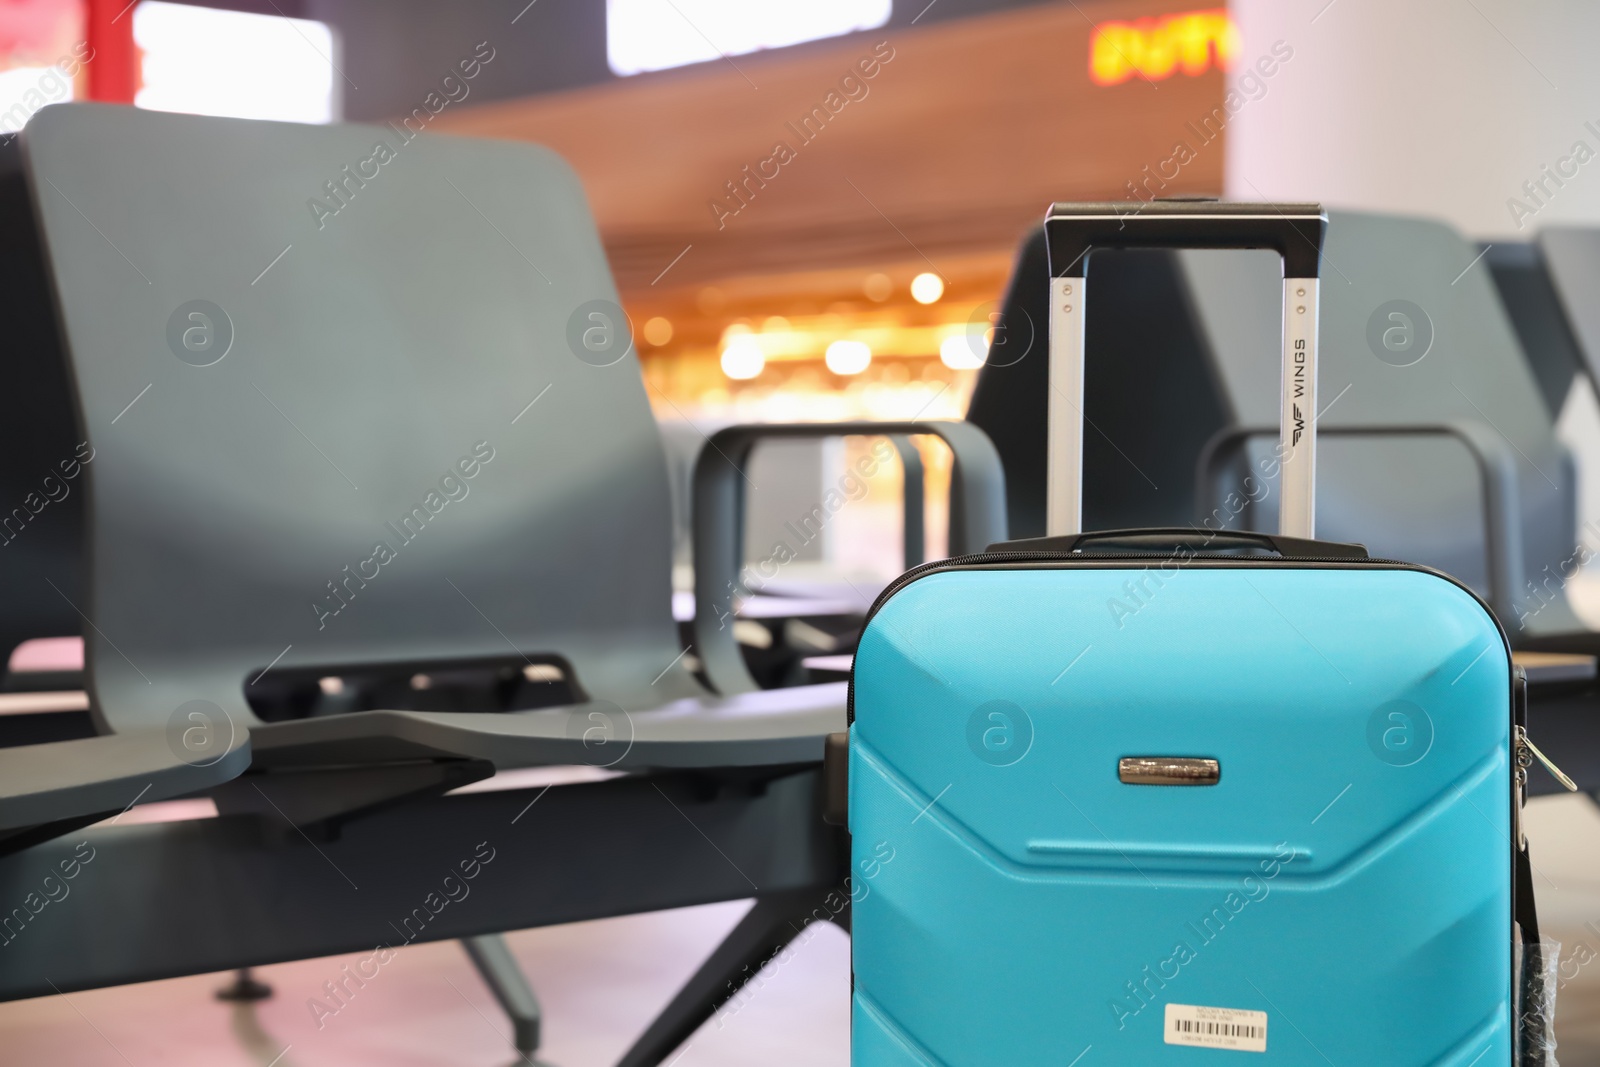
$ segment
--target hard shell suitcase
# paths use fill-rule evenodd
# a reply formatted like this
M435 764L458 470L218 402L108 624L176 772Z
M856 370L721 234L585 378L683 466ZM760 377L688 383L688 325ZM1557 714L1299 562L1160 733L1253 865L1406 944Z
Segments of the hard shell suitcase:
M1518 998L1513 930L1537 941L1519 806L1531 750L1518 717L1522 682L1498 623L1474 593L1442 573L1367 556L1362 547L1313 541L1317 277L1325 217L1317 205L1157 204L1055 204L1046 220L1052 276L1049 537L912 569L886 589L868 616L853 666L848 754L848 823L853 836L853 1062L859 1067L1053 1064L1475 1067L1554 1062L1513 1055ZM1089 249L1133 246L1272 248L1284 258L1283 415L1279 448L1240 492L1279 492L1280 536L1184 530L1079 533L1083 331Z

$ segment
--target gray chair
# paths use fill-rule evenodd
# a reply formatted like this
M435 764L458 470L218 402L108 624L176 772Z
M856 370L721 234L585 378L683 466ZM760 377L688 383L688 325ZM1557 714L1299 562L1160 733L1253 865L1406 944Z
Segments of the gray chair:
M480 906L426 927L428 940L749 895L758 904L623 1062L657 1063L736 989L842 878L837 835L819 822L816 789L824 736L844 727L843 685L755 692L713 594L698 598L695 634L710 693L687 667L670 612L671 527L663 450L601 247L574 174L554 154L535 146L398 134L388 127L300 127L75 105L42 110L21 137L61 318L77 416L97 454L87 479L87 671L98 724L111 739L165 725L179 708L250 740L250 773L213 791L221 820L97 839L123 866L122 889L153 902L137 932L83 926L71 935L105 942L90 959L43 930L9 949L20 970L0 967L0 997L39 992L28 965L59 956L49 973L62 989L370 948L490 812L519 842L501 849L518 885L475 889ZM1003 487L992 446L965 424L905 423L722 431L696 473L732 531L741 461L757 436L833 433L936 433L952 443L961 473L960 537L975 545L1004 536ZM599 763L624 777L555 790L444 794L500 769ZM726 542L697 530L696 576L737 572ZM0 863L0 886L29 877L63 845L47 843ZM200 867L228 904L161 902ZM360 891L313 899L306 880L330 882L328 867Z
M1326 538L1365 541L1374 551L1442 566L1478 589L1512 620L1528 579L1561 553L1573 523L1571 469L1483 270L1466 271L1477 252L1447 227L1428 221L1333 211L1325 254L1329 267L1322 287L1319 533ZM1092 267L1108 300L1092 309L1088 324L1085 508L1092 527L1177 526L1270 529L1275 525L1275 479L1253 476L1276 440L1281 318L1281 263L1268 252L1096 252ZM1036 235L1025 243L1002 311L1009 350L982 370L968 415L993 437L1006 463L1013 530L1042 532L1046 297L1042 241ZM1425 307L1432 319L1430 353L1409 367L1416 353L1389 353L1385 364L1368 343L1369 325L1382 304L1401 298ZM1540 625L1570 628L1570 612L1551 609Z
M742 518L730 518L738 527L738 541L729 549L740 564L736 575L729 575L739 593L737 635L751 674L765 688L804 684L828 673L806 665L818 654L849 657L865 613L884 582L818 575L815 565L825 562L824 534L833 518L828 509L816 510L831 488L844 483L854 496L855 477L840 464L829 464L823 440L802 438L764 443L742 461L747 476L737 482L744 491ZM671 489L674 569L692 573L694 541L692 497L694 471L711 438L728 424L674 419L661 422ZM925 562L925 469L915 443L909 435L889 434L883 440L892 449L903 475L901 554L904 570ZM686 639L692 640L692 610L675 598L675 615L685 626ZM791 564L774 572L771 560L780 543ZM793 561L814 565L807 573L791 577ZM881 450L870 461L882 467ZM693 594L681 593L692 606Z
M1572 552L1575 521L1572 460L1555 439L1552 419L1501 307L1488 268L1474 262L1479 251L1448 226L1429 220L1336 211L1330 213L1321 306L1318 535L1365 543L1374 554L1429 563L1454 574L1485 596L1519 644L1579 627L1564 599L1531 613L1527 606L1532 581ZM1244 479L1258 474L1275 438L1279 309L1276 265L1253 253L1184 253L1179 255L1230 410L1230 428L1215 438L1203 459L1201 521L1247 528L1269 528L1276 497L1271 477L1263 503L1229 507L1229 494L1246 496Z
M1566 585L1577 539L1573 459L1554 434L1554 420L1573 372L1562 329L1548 320L1551 301L1524 254L1492 248L1485 256L1450 227L1436 221L1331 211L1323 278L1318 535L1365 543L1374 553L1436 565L1466 581L1490 602L1518 652L1600 653L1600 635L1584 628L1568 603ZM1274 438L1278 309L1271 266L1245 253L1184 254L1184 271L1237 421L1215 438L1201 461L1201 521L1230 512L1227 501ZM1592 796L1600 789L1600 740L1593 715L1600 696L1592 661L1531 666L1530 719L1541 745ZM1232 524L1270 529L1271 496L1261 508L1246 506ZM1533 793L1560 791L1554 779L1539 770L1529 781Z
M58 359L57 321L49 314L50 294L41 270L41 254L16 138L0 146L0 231L7 235L0 253L0 312L10 344L0 367L0 456L0 589L0 655L7 656L25 638L75 635L85 628L86 591L81 575L83 509L94 458L76 424L66 369ZM117 731L100 730L82 713L6 717L4 732L11 747L0 748L0 854L15 851L120 812L138 801L151 802L211 787L238 774L250 761L248 734L213 731L173 711L166 718L150 718Z
M1600 292L1600 227L1552 227L1541 231L1533 250L1543 265L1547 283L1553 290L1569 337L1574 342L1581 369L1594 381L1600 382L1600 312L1594 296Z
M1322 284L1318 533L1325 538L1366 543L1373 553L1433 564L1461 577L1492 602L1520 649L1596 653L1600 639L1580 627L1551 573L1572 556L1575 518L1572 460L1554 436L1553 418L1575 370L1571 355L1523 359L1519 306L1508 300L1515 332L1488 277L1500 247L1476 264L1477 250L1445 225L1425 220L1331 211ZM1101 294L1088 320L1085 510L1093 527L1152 526L1275 529L1275 480L1259 474L1277 436L1282 266L1270 252L1096 252L1091 267ZM992 435L1006 464L1012 527L1043 531L1045 351L1036 324L1048 320L1042 234L1026 240L1001 313L1011 352L983 368L968 415ZM1600 746L1593 732L1593 665L1543 664L1532 672L1537 733L1586 788L1600 787ZM1411 332L1383 337L1398 299L1424 309ZM1540 771L1531 782L1535 792L1560 788ZM1547 315L1554 295L1529 307L1530 315ZM1600 265L1600 239L1588 259Z
M1525 243L1498 241L1486 247L1484 263L1489 266L1505 310L1515 330L1552 419L1559 418L1580 375L1594 383L1600 343L1592 296L1600 291L1600 229L1565 227L1542 232L1535 241ZM1594 701L1600 698L1600 685L1571 686L1563 707L1537 710L1542 743L1563 755L1564 766L1596 797L1595 764ZM1531 605L1566 603L1571 588L1567 581L1582 562L1585 548L1590 554L1600 548L1590 523L1574 533L1568 556L1539 576ZM1540 633L1529 644L1536 648L1593 656L1600 653L1600 633L1576 627L1570 631Z
M1502 240L1483 245L1483 264L1488 267L1503 306L1531 368L1552 421L1559 419L1567 403L1571 388L1579 376L1588 373L1585 357L1569 321L1569 312L1557 290L1549 263L1538 242L1511 242Z

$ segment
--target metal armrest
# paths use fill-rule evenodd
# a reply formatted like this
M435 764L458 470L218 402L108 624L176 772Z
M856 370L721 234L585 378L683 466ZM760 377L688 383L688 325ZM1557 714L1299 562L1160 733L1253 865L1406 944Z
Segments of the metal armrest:
M1319 436L1444 435L1456 438L1464 444L1478 465L1484 494L1490 606L1508 629L1517 620L1516 599L1523 585L1524 561L1516 459L1506 441L1492 428L1469 419L1409 424L1383 424L1317 429ZM1203 449L1198 465L1202 484L1214 484L1222 475L1224 459L1252 436L1278 437L1278 427L1258 426L1231 428L1218 433Z
M911 437L904 435L891 435L888 439L898 455L904 473L902 506L903 522L902 551L904 568L909 569L925 561L925 470L920 455Z
M980 549L1006 537L1004 477L998 453L986 435L970 423L949 421L863 422L735 425L712 434L698 458L693 475L692 514L695 606L694 641L710 683L724 696L757 689L731 632L732 601L742 563L743 485L751 451L760 439L934 434L946 442L953 454L949 542L952 555Z

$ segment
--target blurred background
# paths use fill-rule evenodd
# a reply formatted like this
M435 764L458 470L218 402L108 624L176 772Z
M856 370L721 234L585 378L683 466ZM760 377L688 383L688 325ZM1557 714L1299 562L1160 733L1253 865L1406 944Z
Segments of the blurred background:
M38 106L66 99L110 100L169 110L303 122L370 121L452 134L537 141L558 150L580 173L607 247L681 487L705 431L736 421L959 418L964 412L1019 240L1052 199L1129 197L1130 178L1170 157L1174 141L1221 103L1243 43L1237 16L1224 9L1165 3L1025 3L1014 0L834 0L804 4L739 4L708 0L539 0L535 3L308 0L197 4L144 0L0 0L0 131L16 130ZM785 581L840 577L869 589L899 572L903 561L902 463L877 464L865 495L834 515L816 537L789 535L870 441L765 445L758 454L747 553L757 561L782 540L794 553ZM917 438L925 473L926 554L943 555L949 459L941 445ZM1226 169L1225 131L1206 128L1209 139L1161 193L1221 193Z
M302 122L364 121L450 134L537 141L558 150L579 172L602 233L681 486L705 431L734 422L963 416L1019 241L1051 200L1222 194L1248 199L1319 199L1335 206L1434 214L1482 240L1600 216L1600 181L1572 180L1536 206L1521 190L1599 119L1600 74L1583 50L1600 21L1590 4L1426 0L1399 6L1366 0L1240 1L1225 8L1147 0L829 0L803 4L676 0L213 0L0 0L0 133L17 130L37 108L66 99L108 100L167 110ZM880 464L865 493L808 540L785 535L871 442L764 446L746 546L754 562L782 541L796 554L784 578L836 577L880 585L903 565L902 463ZM940 445L916 439L927 477L925 553L942 554L949 458ZM1560 432L1580 458L1600 441L1600 413L1586 375L1577 376L1561 412ZM1595 473L1580 470L1580 519L1600 517Z
M308 123L371 122L406 132L535 141L560 152L578 172L599 225L665 439L679 498L680 596L690 587L683 495L704 435L733 422L964 417L980 368L1026 337L996 337L992 325L1020 244L1051 201L1221 195L1437 216L1482 243L1528 241L1538 227L1600 223L1600 165L1583 156L1575 173L1552 185L1544 176L1580 142L1600 146L1600 6L1569 0L1238 0L1225 6L1167 0L332 0L0 0L0 138L52 102L95 100L173 111ZM748 579L751 592L870 595L914 557L945 554L949 453L923 437L893 455L868 438L763 446L756 458L745 557L756 564L783 546L789 558L776 580ZM550 1010L552 1059L601 1063L612 1050L582 1045L592 1033L624 1035L738 913L720 905L651 932L637 916L615 942L655 945L615 995L582 1001L574 975L605 972L604 938L573 929L525 932L513 940ZM840 1062L847 943L830 928L739 1024L747 1039L713 1034L684 1063ZM1557 434L1575 458L1578 522L1600 521L1600 408L1588 375L1578 373L1555 401ZM1568 941L1600 945L1593 848L1562 845L1541 903ZM82 1022L57 1004L25 1019L14 1004L0 1011L0 1031L40 1061ZM1586 969L1562 995L1567 1047L1600 1054L1600 980ZM1583 797L1542 803L1529 820L1554 842L1592 842L1598 819ZM182 979L179 993L101 991L101 1016L129 1020L177 1001L204 1001L207 979ZM172 1047L205 1048L205 1034L231 1026L244 1048L274 1053L253 1015L186 1017ZM1579 614L1599 626L1594 565L1568 588ZM407 955L419 983L457 962L445 945ZM261 1009L280 1036L305 1023L292 996ZM780 638L821 655L833 647L825 626L784 630ZM316 962L273 969L288 990L329 972ZM439 1040L453 1049L504 1050L491 1034ZM901 505L908 473L927 481L914 515ZM849 503L812 522L818 503L837 488ZM373 1000L396 1018L438 1008ZM841 480L867 468L862 492ZM804 1019L778 1010L798 997ZM746 645L775 640L747 627Z

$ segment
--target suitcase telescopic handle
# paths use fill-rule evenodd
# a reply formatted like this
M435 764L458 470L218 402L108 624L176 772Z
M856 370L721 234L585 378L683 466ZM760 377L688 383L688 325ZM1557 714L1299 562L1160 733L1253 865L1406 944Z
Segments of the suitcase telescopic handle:
M1270 249L1278 252L1284 264L1280 436L1276 451L1280 469L1279 532L1286 537L1314 538L1316 367L1320 256L1327 220L1321 205L1241 203L1214 201L1158 201L1143 203L1057 203L1044 220L1051 274L1049 429L1047 531L1053 537L1082 531L1083 372L1087 269L1091 251L1104 248L1143 248Z

